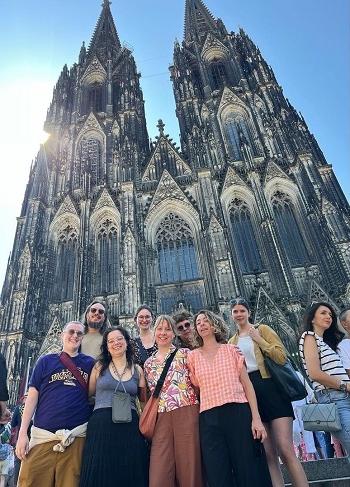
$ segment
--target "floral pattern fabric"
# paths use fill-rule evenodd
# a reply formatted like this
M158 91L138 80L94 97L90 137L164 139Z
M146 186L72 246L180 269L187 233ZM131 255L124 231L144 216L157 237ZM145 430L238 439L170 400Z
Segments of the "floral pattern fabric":
M189 406L198 404L198 400L195 392L190 380L189 371L187 364L187 356L190 350L185 348L179 348L171 364L166 376L159 398L160 398L158 412L168 412L176 409L180 407ZM145 362L144 369L145 376L149 388L152 394L166 362L170 354L176 349L172 346L163 363L159 363L156 358L155 353Z

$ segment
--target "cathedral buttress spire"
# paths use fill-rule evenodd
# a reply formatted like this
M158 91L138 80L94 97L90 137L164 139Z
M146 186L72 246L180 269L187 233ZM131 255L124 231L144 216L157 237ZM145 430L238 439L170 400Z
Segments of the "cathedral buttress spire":
M89 46L88 55L89 57L94 54L101 55L98 57L105 57L110 58L112 51L118 51L121 49L121 45L110 8L110 1L104 0L102 6L102 10Z
M186 42L190 42L196 40L203 40L209 32L215 33L219 30L215 19L202 0L186 0L185 15L185 28L184 37Z

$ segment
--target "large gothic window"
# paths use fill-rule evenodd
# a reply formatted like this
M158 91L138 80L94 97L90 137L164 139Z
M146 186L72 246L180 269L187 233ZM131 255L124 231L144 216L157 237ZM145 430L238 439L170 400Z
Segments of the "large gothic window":
M94 83L84 87L83 95L83 99L82 114L86 114L92 111L97 112L103 112L103 103L104 99L103 92L103 86L99 83Z
M103 176L102 171L102 154L101 145L100 141L94 138L87 139L83 139L81 142L81 167L84 172L87 171L91 176L91 180L92 184L98 184Z
M249 127L247 121L241 115L237 114L232 114L225 119L224 124L224 128L227 141L228 145L228 149L230 156L233 160L242 160L242 153L241 148L243 143L249 145L253 153L255 153L255 147L253 143Z
M227 75L226 69L224 64L222 61L214 60L210 65L211 74L212 82L212 86L213 90L219 90L224 87L226 83Z
M188 225L177 215L171 213L164 218L156 234L160 280L163 283L174 282L195 279L199 277L194 243L191 231Z
M241 271L247 273L261 272L263 268L262 262L255 235L251 216L247 205L242 200L236 199L231 203L230 215L232 234L235 249Z
M292 266L296 266L303 265L308 262L309 258L302 234L300 230L292 203L290 199L287 195L277 191L272 198L272 203L275 219L280 236L287 254L287 256Z
M69 301L73 300L74 282L78 242L78 237L75 229L68 225L61 233L58 239L56 264L55 279L55 297L57 301Z
M98 231L97 237L96 248L95 274L94 278L95 294L100 295L100 294L117 292L119 281L119 273L118 269L119 265L119 257L118 234L117 228L112 221L107 219L103 222Z

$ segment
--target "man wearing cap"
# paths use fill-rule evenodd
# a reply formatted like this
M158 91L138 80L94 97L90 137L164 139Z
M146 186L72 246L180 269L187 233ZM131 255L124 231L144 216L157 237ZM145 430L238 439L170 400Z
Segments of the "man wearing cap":
M85 438L86 428L91 409L88 403L87 384L94 362L92 358L79 352L84 331L83 323L73 321L66 324L62 332L63 352L56 354L50 354L40 357L34 369L29 384L28 395L24 409L16 449L16 455L22 462L18 483L18 487L78 487L79 483L81 459ZM35 411L30 442L27 435L27 429Z

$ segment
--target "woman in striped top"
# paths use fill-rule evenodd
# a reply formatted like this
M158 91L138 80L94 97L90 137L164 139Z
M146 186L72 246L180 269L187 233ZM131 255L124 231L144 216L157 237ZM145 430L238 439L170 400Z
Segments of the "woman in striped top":
M344 335L338 328L337 323L337 316L332 306L324 302L319 302L312 305L304 317L305 330L300 339L299 344L299 350L304 367L309 378L312 382L316 398L319 403L327 403L336 402L342 427L342 430L333 434L342 444L349 456L350 452L350 381L337 352L337 347Z

